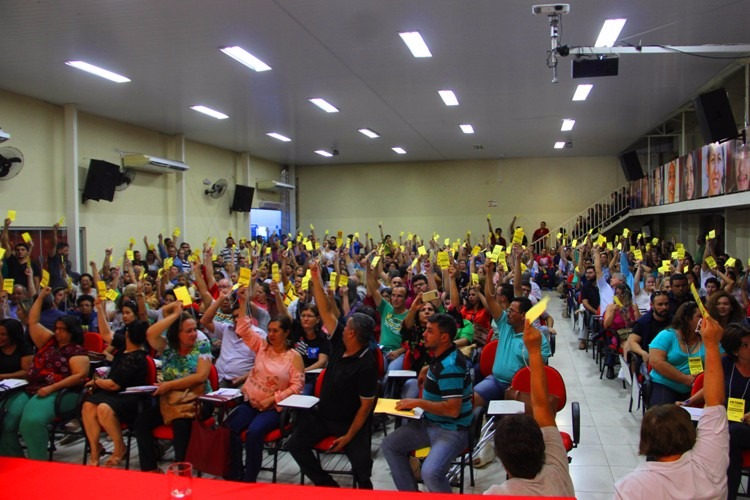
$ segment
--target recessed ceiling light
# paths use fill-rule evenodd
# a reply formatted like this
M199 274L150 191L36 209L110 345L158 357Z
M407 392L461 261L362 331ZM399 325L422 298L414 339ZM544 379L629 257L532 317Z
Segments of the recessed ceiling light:
M572 99L574 101L585 101L594 85L590 84L579 84L576 90Z
M291 139L283 135L273 132L271 133L267 133L267 135L280 141L285 142L291 142Z
M449 90L441 90L437 91L444 102L447 106L456 106L459 104L457 99L453 91Z
M428 57L432 57L432 54L421 36L420 32L400 32L399 35L412 53L414 57L423 58Z
M124 83L132 81L129 78L91 64L81 61L73 60L75 61L66 61L65 64L70 66L111 81L118 83Z
M460 127L463 133L468 134L473 134L474 132L473 126L469 124L461 124Z
M267 71L272 69L271 67L242 48L238 46L233 46L229 47L225 47L220 49L223 53L231 57L246 66L257 72Z
M325 150L316 150L315 153L325 157L332 157L333 155L333 154Z
M565 144L567 144L563 141L559 141L554 144L554 148L557 149L561 149L565 148Z
M226 119L230 117L225 114L202 105L191 106L191 109L207 115L217 119Z
M572 130L575 124L575 120L571 119L563 119L562 125L561 127L561 131L568 131Z
M324 99L320 98L310 98L309 101L328 113L332 113L339 112L339 110Z
M403 148L399 147L393 147L392 150L398 154L406 154L406 152Z
M626 22L626 19L607 19L604 23L599 35L594 45L596 47L612 47L617 39Z
M379 134L372 130L368 128L362 128L357 130L359 131L359 132L366 136L370 138L379 138L380 136Z

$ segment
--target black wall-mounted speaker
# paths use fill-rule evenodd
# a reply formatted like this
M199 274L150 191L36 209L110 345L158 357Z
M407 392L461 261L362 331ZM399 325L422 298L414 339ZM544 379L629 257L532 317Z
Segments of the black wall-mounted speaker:
M251 210L254 192L254 188L238 184L236 185L232 203L230 207L230 211L243 212L250 212Z
M627 181L632 181L640 179L646 176L642 169L638 155L636 151L629 151L619 156L619 160L625 177Z
M618 76L619 57L607 57L609 58L583 59L572 59L572 78L584 78L610 76Z
M739 135L725 88L721 88L716 90L706 93L700 95L694 99L694 103L699 124L703 137L706 143L712 143L734 138Z
M92 159L90 162L82 195L82 201L93 200L98 201L103 200L112 202L114 197L116 187L120 178L120 166L101 160Z

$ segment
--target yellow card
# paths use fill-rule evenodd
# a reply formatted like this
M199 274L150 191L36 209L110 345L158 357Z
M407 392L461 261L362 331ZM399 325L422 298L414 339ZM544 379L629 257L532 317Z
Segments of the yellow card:
M684 259L685 257L685 249L683 248L678 248L677 251L677 258L680 259Z
M690 266L689 265L685 265L683 269L684 274L685 273L689 272L690 268Z
M64 226L65 222L65 218L64 216L59 219L58 224L60 226Z
M684 245L681 243L677 243L675 248L678 250L681 249L685 250L684 249Z
M487 216L487 220L490 220L491 218L491 216L488 212Z
M123 258L121 257L120 257L117 262L117 266L122 266L123 262Z
M556 235L556 239L561 239L562 237L562 233L560 232L559 231Z
M313 247L312 242L308 241L304 242L304 245L307 251L313 251Z
M412 269L417 265L419 259L418 258L414 258L414 259L409 267Z
M528 322L532 323L546 310L547 304L549 301L549 296L543 296L542 300L541 300L530 309L526 312L525 317Z
M358 232L355 232L354 235L355 240L358 240L360 236Z
M408 233L407 238L408 240L412 240L414 235L412 233Z
M156 250L154 244L150 244L149 246L149 250L156 252L154 251Z
M616 248L617 248L618 251L622 251L622 243L618 243Z
M673 251L671 254L671 259L678 259L678 253L677 251Z
M670 272L670 267L668 266L663 266L659 268L658 267L658 272L662 274L666 274Z
M714 239L716 238L716 234L715 230L710 230L707 236L708 239Z
M181 301L183 304L183 306L188 306L192 304L192 299L186 287L182 286L173 289L177 300Z
M698 292L693 282L690 285L690 289L694 299L698 306L701 313L704 318L708 316L708 314L702 302Z
M291 250L293 246L292 241L288 241L287 244L287 249L290 250Z
M248 268L243 268L245 267L241 268L240 269L238 280L238 284L242 286L249 286L251 277L251 270Z
M621 307L623 306L621 301L620 300L617 296L614 296L613 301L614 299L614 303L619 307Z
M601 234L600 234L597 240L597 245L602 246L603 246L607 243L607 239L605 235Z
M271 253L271 249L272 251L271 247L267 247L265 250L265 255L270 255Z
M40 281L40 286L43 287L47 287L49 283L49 272L46 270L42 269L42 277Z
M573 239L571 246L574 248L578 246L578 241L577 239Z
M498 253L496 258L495 261L497 263L505 263L507 259L506 253L505 252L501 252L499 253Z
M16 220L16 211L14 210L8 210L7 215L7 217L11 222Z
M442 251L437 253L437 262L439 266L443 269L447 269L448 268L450 264L448 263L450 262L448 252Z
M134 252L131 250L127 250L126 252L127 258L128 260L133 261L134 259Z
M377 266L380 260L380 256L375 255L371 263L371 268L373 269L377 269Z
M130 245L135 245L136 242L135 238L131 237L129 240Z
M215 262L217 259L217 255L213 254L211 257L212 262Z
M417 251L419 256L423 256L427 254L426 248L422 245L423 246L418 247Z
M717 267L717 264L715 260L712 256L708 256L705 258L705 262L708 266L708 267L712 269Z
M102 281L97 281L97 290L99 295L101 296L105 296L107 292L107 290L106 283Z
M744 399L740 398L736 398L730 397L728 399L727 410L727 414L729 421L742 422L744 417L745 411L745 403Z
M271 268L272 274L272 280L277 282L281 282L278 263L273 263ZM275 279L278 277L280 279Z
M474 285L478 285L479 283L479 277L477 273L471 273L471 284Z
M444 246L446 247L450 246L450 238L445 238L444 242Z
M0 261L2 261L5 255L6 251L4 248L0 247Z
M703 372L703 368L702 359L699 357L689 357L688 359L690 374L697 375Z
M105 295L107 300L114 301L112 302L116 301L119 296L119 294L114 290L108 290Z
M307 276L306 276L302 278L301 283L301 289L303 290L307 290L309 287L309 285L311 278Z
M32 239L32 238L28 232L24 232L23 234L22 232L22 238L24 242L29 243Z
M10 278L12 279L4 279L3 282L3 290L7 292L8 294L12 294L13 293L14 283L14 279Z
M607 241L606 246L609 251L612 251L614 248L612 242L608 242Z
M504 247L501 245L496 245L493 247L492 254L496 255L501 253L502 252L503 252Z
M659 239L655 237L652 240L651 244L655 246L659 243Z
M338 276L336 272L331 272L329 278L329 283L328 285L330 289L336 289Z
M630 230L628 228L624 228L622 233L623 237L627 238L630 233Z
M525 263L521 262L520 267L521 267L521 271L524 272L528 269L527 265Z
M160 268L157 272L157 277L160 278L163 276L164 272L164 268Z
M168 270L172 267L173 263L173 258L169 257L167 258L165 258L163 262L163 267Z
M173 231L173 235L176 237L179 237L181 233L181 232L179 227L175 227Z
M731 268L735 266L736 264L736 259L731 257L726 261L725 266L725 268Z
M521 244L523 240L524 235L524 231L523 228L519 227L515 229L514 234L512 241L515 244Z
M228 237L231 237L229 238L233 237L232 231L228 231Z
M480 252L481 251L481 247L477 245L478 246L474 246L472 250L472 254L473 256L477 256Z
M311 231L314 231L314 227L313 224L310 224L309 226Z
M347 287L348 285L349 277L346 275L344 275L343 274L338 276L338 287Z
M639 249L637 249L633 251L634 255L634 256L637 261L641 261L643 260L643 256L641 250Z

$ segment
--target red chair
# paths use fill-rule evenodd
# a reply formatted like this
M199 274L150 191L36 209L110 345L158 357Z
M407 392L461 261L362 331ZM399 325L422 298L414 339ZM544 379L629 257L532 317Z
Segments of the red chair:
M85 332L83 335L83 345L84 349L90 352L101 353L104 351L104 343L102 338L100 334L96 332Z
M564 408L567 402L567 395L564 380L559 372L555 369L549 366L545 366L548 389L548 393L557 397L558 401L556 411L559 412ZM572 418L573 436L566 432L560 431L561 437L566 450L568 453L580 443L580 406L578 402L571 402ZM515 374L511 382L511 388L527 393L531 393L531 372L528 367L524 367Z
M480 357L480 372L482 379L493 373L492 372L494 362L498 344L498 340L493 340L486 344L482 350Z
M699 390L703 389L704 383L704 373L699 373L694 380L693 385L691 391L691 397L695 395ZM699 407L703 407L703 404L699 405L700 406L691 404L690 406Z

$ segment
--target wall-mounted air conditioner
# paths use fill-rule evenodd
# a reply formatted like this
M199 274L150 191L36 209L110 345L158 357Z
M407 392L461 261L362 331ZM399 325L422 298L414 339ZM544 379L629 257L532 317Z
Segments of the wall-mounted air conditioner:
M274 180L261 180L256 183L257 189L261 190L270 191L289 190L296 189L294 185Z
M258 208L262 209L271 210L280 210L278 211L284 210L285 206L284 203L271 201L260 201L258 207Z
M0 143L4 142L10 139L10 137L11 137L9 133L5 132L1 129L0 130Z
M132 168L158 174L180 172L185 172L189 170L189 166L182 162L157 157L143 154L122 154L122 163L123 167Z

